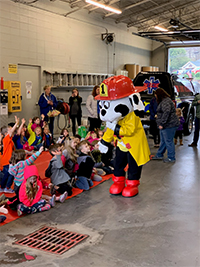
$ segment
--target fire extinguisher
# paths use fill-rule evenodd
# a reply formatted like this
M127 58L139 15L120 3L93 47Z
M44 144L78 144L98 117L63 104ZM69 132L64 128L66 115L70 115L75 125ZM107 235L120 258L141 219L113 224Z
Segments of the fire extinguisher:
M4 81L2 76L1 79L1 89L4 89Z

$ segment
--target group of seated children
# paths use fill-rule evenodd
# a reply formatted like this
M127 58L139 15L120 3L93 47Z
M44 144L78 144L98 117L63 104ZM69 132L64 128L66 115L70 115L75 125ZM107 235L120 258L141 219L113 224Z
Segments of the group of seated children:
M7 214L7 210L4 205L17 210L18 215L29 214L50 209L55 206L55 201L64 202L67 196L72 196L73 186L87 191L93 185L93 181L101 181L103 175L113 173L113 157L114 145L111 145L107 154L101 154L98 148L98 143L103 134L101 130L89 132L85 139L81 141L81 137L77 135L71 138L67 129L63 129L56 143L53 142L48 126L44 121L44 115L41 120L37 117L29 121L27 129L23 118L19 127L19 118L15 117L15 123L1 128L1 133L0 137L1 145L0 188L0 192L9 193L15 193L14 197L9 198L3 194L0 197L0 213ZM40 178L36 166L32 165L37 158L42 153L44 149L49 151L52 157L48 167L45 172L45 176L50 178L49 184ZM43 195L43 188L50 190L51 196ZM0 222L5 220L6 216L0 215Z

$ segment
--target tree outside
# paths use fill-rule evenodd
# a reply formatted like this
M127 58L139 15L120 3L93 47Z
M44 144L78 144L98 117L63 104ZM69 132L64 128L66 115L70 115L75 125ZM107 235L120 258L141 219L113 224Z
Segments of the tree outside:
M185 49L183 48L170 48L169 51L169 68L168 68L170 73L174 73L181 69L181 67L185 65L187 62L191 60L187 55L187 53Z

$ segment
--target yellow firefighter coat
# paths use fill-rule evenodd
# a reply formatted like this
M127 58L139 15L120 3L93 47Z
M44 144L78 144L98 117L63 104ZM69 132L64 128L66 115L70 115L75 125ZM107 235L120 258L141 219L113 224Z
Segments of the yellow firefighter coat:
M114 135L114 131L108 128L104 134L103 139L105 142L109 142L110 143L114 138L118 140L123 142L128 150L131 154L135 160L137 162L138 166L143 165L149 161L150 159L150 151L147 139L141 121L139 117L135 115L134 111L124 117L123 119L119 120L117 124L120 125L119 136L120 137L118 137Z

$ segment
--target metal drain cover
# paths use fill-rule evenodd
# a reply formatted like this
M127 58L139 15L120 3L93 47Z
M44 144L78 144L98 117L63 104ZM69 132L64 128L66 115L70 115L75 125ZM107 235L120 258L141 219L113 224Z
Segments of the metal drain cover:
M85 235L65 230L61 230L56 228L50 227L45 226L21 239L15 242L15 244L26 246L37 249L56 254L62 254L82 241L88 237L88 235Z

